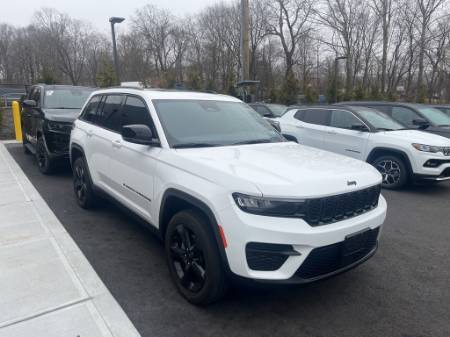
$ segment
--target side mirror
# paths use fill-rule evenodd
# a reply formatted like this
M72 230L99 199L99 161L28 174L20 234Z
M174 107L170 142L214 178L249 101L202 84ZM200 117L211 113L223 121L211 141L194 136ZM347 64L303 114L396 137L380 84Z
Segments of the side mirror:
M153 134L150 128L147 125L135 124L133 125L129 125L123 126L121 134L123 139L124 140L131 143L143 145L160 145L160 142L156 139L153 138Z
M281 133L281 127L279 122L277 121L272 120L270 119L266 119L271 125L274 129Z
M297 143L299 143L296 137L295 137L291 135L286 134L282 134L286 140Z
M429 122L424 119L420 118L418 119L414 119L412 124L419 127L419 129L425 129L429 127L430 126Z
M34 100L24 100L22 103L23 106L28 107L36 107L37 105L36 101Z
M369 130L366 125L360 124L355 124L351 126L351 130L359 131L364 132L370 131Z

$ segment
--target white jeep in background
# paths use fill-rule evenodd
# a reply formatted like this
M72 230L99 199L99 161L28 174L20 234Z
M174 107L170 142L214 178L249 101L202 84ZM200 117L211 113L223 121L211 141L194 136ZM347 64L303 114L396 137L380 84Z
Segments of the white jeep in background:
M416 180L435 181L441 181L450 180L450 139L422 131L407 129L387 115L376 110L364 107L338 105L340 106L316 106L296 108L291 109L278 119L283 134L293 137L302 144L341 154L371 163L379 170L383 177L383 187L394 189L401 188L410 181Z
M93 206L99 193L108 195L137 215L156 231L164 242L170 273L180 293L193 304L204 304L217 300L225 293L227 281L232 276L269 282L296 283L312 282L351 269L371 257L377 249L379 233L386 216L386 202L380 194L382 177L372 166L360 161L286 141L271 125L247 105L232 97L202 93L114 88L93 92L73 127L70 142L70 153L74 176L74 190L78 204L85 209Z

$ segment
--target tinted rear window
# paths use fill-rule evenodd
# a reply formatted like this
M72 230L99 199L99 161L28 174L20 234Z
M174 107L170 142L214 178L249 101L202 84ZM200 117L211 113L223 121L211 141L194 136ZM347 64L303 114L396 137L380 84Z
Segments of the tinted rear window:
M310 110L305 110L303 116L303 121L306 123L314 124L319 125L325 125L325 126L329 125L330 117L330 111L325 109L308 109Z

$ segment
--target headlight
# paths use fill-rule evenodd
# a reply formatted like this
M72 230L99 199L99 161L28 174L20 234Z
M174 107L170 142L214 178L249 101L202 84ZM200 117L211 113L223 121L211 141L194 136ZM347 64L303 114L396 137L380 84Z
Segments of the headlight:
M444 147L427 145L414 143L411 145L416 149L423 152L435 153L439 153L440 152L446 155L449 155L450 153L450 147Z
M306 203L305 200L269 199L271 198L266 198L250 196L238 193L233 193L233 197L238 207L242 210L246 212L261 215L287 217L301 217L305 216Z
M64 123L49 121L47 121L47 126L48 130L60 132L65 132L69 131L70 133L71 125L70 123Z

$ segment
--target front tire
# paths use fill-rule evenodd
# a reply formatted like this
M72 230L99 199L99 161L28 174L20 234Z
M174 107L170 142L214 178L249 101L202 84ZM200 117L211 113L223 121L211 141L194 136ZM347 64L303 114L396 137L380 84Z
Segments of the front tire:
M178 290L190 303L198 305L204 305L209 304L218 300L225 295L227 287L226 277L225 273L216 242L209 227L209 223L202 214L193 210L186 210L180 212L173 216L168 225L165 237L165 250L171 276Z
M397 156L391 155L382 156L374 160L373 165L381 174L383 178L382 187L388 189L399 189L404 187L408 182L409 173L406 165L403 159Z
M78 157L75 161L73 165L73 182L74 190L77 202L80 207L84 209L89 209L95 207L96 196L93 189L93 185L90 176L87 166L83 157Z
M24 154L28 155L31 154L31 153L28 147L27 148L28 141L27 141L25 133L23 131L22 137L22 145ZM23 130L23 126L22 129Z
M42 137L40 137L37 142L36 149L36 154L35 154L38 167L40 172L46 175L51 174L54 170L54 163L52 159L50 157Z

